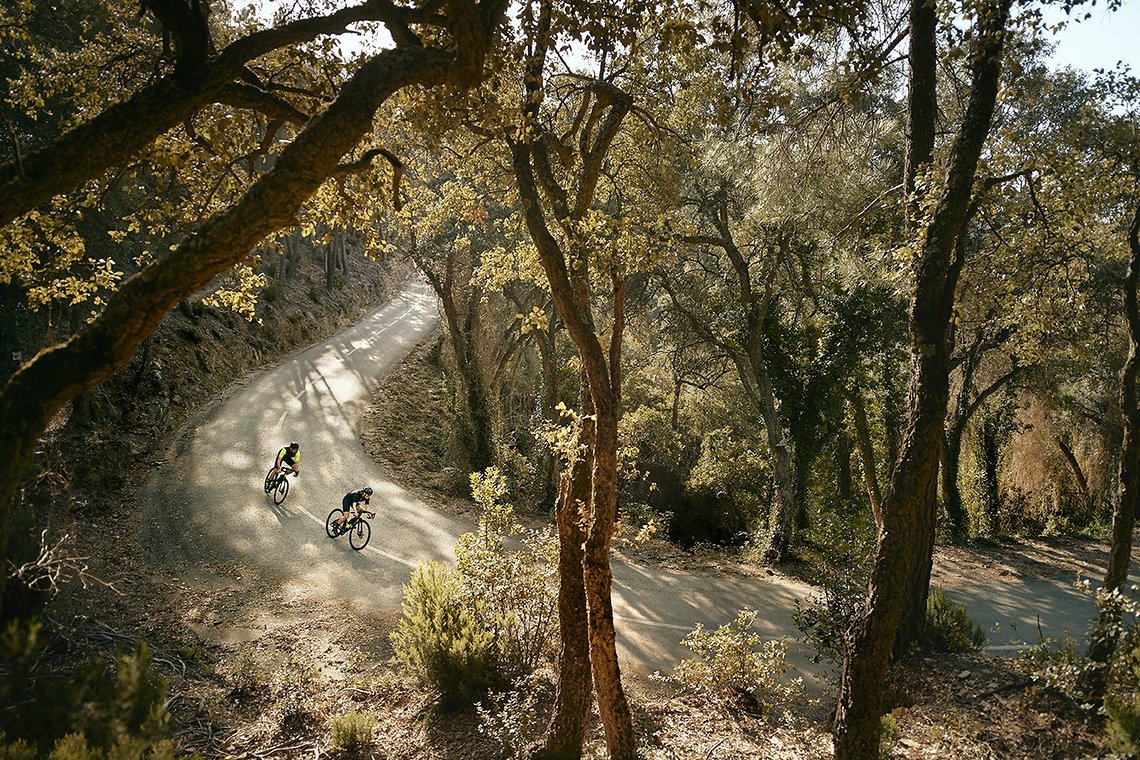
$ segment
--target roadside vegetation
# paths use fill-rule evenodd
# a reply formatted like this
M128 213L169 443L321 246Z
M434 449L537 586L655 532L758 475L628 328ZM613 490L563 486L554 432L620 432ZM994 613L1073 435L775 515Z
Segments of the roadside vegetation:
M87 758L213 756L663 757L1126 756L1138 754L1140 673L1135 590L1128 585L1140 491L1140 137L1140 83L1126 67L1088 73L1047 66L1049 30L1038 7L1002 0L951 3L555 2L294 3L274 12L236 2L19 0L0 9L0 117L0 425L7 448L0 462L0 698L0 757ZM410 275L425 280L440 303L441 331L392 382L404 409L378 402L371 442L421 487L479 509L478 530L461 538L453 562L421 564L409 574L400 613L362 622L329 600L304 599L254 568L205 568L241 587L148 561L133 493L179 429L236 379L351 321ZM622 675L611 595L613 553L657 544L685 559L712 556L800 575L819 590L797 609L802 641L839 670L823 695L807 695L787 669L784 644L757 637L753 611L684 638L696 656L649 683ZM981 654L985 631L931 581L939 548L1015 554L1019 541L1079 537L1103 547L1089 641L1043 642L1015 662ZM257 604L286 611L226 642L200 634L223 618L253 624Z

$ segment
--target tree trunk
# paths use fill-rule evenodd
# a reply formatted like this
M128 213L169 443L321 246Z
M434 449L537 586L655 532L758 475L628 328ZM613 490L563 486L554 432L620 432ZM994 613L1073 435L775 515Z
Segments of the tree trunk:
M1000 60L1010 0L998 0L979 14L979 47L971 62L972 83L965 115L950 154L948 175L932 206L932 215L921 235L915 265L915 289L909 314L912 366L907 430L889 494L883 505L883 522L864 611L855 627L843 665L834 732L836 759L878 758L884 682L906 595L921 567L916 553L933 523L939 458L944 438L944 425L949 393L949 350L947 336L961 262L956 243L965 226L978 159L988 134L998 90ZM915 15L925 13L924 3L912 3L912 61L936 56L933 37L915 35ZM907 112L913 116L916 108L912 91Z
M835 449L837 480L837 488L840 498L848 502L853 497L852 458L852 442L846 432L840 432L837 436Z
M1086 477L1070 445L1059 436L1054 436L1054 440L1065 459L1076 481L1081 496L1082 506L1086 511L1090 511L1092 507L1093 497Z
M962 499L959 484L961 449L964 427L954 424L946 431L941 480L942 502L950 522L951 532L955 539L965 539L969 532L968 517Z
M1127 581L1130 564L1133 531L1140 508L1140 397L1137 392L1137 381L1140 374L1140 315L1137 290L1140 283L1140 206L1138 206L1129 231L1130 257L1125 292L1125 312L1129 338L1129 351L1121 379L1120 402L1124 432L1119 470L1119 487L1113 515L1112 536L1104 587L1108 592L1120 590ZM1119 627L1121 612L1118 605L1107 605L1101 609L1091 640L1088 655L1089 659L1103 666L1094 671L1093 692L1103 698L1106 680L1106 667L1117 646L1117 636L1112 633Z
M997 536L1000 532L1000 491L998 478L1002 443L998 428L1002 421L1001 419L983 418L978 430L982 469L982 479L980 499L982 512L986 519L986 530L989 536Z
M583 547L586 541L581 519L581 508L590 501L591 483L590 458L587 454L574 460L563 473L556 510L556 518L559 536L559 582L558 603L561 640L558 663L558 679L554 714L549 725L544 745L535 755L536 760L577 760L581 757L592 701L592 687L587 605L585 592ZM594 438L593 411L584 376L579 397L584 422L580 442L587 452L593 449Z
M590 658L596 695L611 758L625 760L635 758L635 748L632 718L621 684L611 603L612 577L609 565L609 551L616 512L617 458L617 423L620 410L620 367L621 333L624 310L622 287L615 282L614 324L608 359L595 330L589 303L588 278L582 269L569 270L567 259L547 227L533 174L531 144L511 143L514 173L525 220L550 285L553 300L581 357L595 412L595 441L592 459L591 510L592 518L584 553L584 576L589 623ZM610 129L608 140L616 133L617 123L610 120L595 140L606 140L606 126ZM583 250L572 258L580 268L588 258ZM629 107L628 102L617 103L622 117ZM604 149L592 152L598 163L605 154Z

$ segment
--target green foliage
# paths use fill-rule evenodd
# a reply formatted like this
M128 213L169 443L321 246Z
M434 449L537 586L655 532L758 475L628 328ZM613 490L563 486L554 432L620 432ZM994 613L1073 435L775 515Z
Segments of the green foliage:
M797 678L785 684L783 678L788 668L785 662L787 646L784 642L765 640L751 627L757 615L756 611L742 610L734 621L709 632L700 624L680 642L692 650L698 659L683 659L671 678L688 690L706 697L716 703L754 708L767 713L777 706L786 705L804 698L802 679Z
M146 644L141 641L133 652L116 655L113 672L94 659L73 669L52 669L51 640L36 620L26 623L11 621L0 639L0 702L10 707L0 712L0 757L47 757L65 760L116 758L173 758L177 755L169 738L168 716L164 708L166 684L150 675L151 653Z
M471 704L493 687L505 683L497 670L494 635L479 623L486 613L479 605L468 605L459 596L457 574L434 562L420 563L412 572L409 582L404 587L401 615L397 628L392 634L396 660L407 674L439 691L445 708Z
M510 691L488 693L486 703L480 702L476 706L480 722L479 731L495 740L504 758L519 760L528 756L528 750L541 736L546 726L547 717L543 709L554 697L554 688L548 679L540 673L533 673L513 681Z
M477 531L461 536L456 548L456 565L453 571L435 563L420 564L405 587L401 619L393 636L397 660L406 673L440 690L447 707L470 704L491 688L501 688L513 679L533 672L550 652L556 635L556 571L557 541L550 531L523 531L506 499L509 483L496 467L471 476L472 491L484 510Z
M1114 651L1107 668L1107 685L1104 701L1106 720L1106 733L1113 748L1126 756L1140 756L1140 599L1137 595L1137 588L1134 584L1126 594L1118 590L1110 594L1100 591L1097 595L1098 607L1102 609L1111 606L1115 615L1114 624L1099 634L1112 637L1115 641Z
M1062 640L1049 640L1021 655L1018 661L1020 668L1031 675L1037 686L1063 695L1090 712L1100 701L1101 695L1105 722L1105 734L1114 750L1127 757L1140 755L1140 599L1137 595L1137 587L1133 585L1125 591L1105 592L1102 588L1094 594L1101 615L1107 611L1109 624L1092 632L1094 638L1107 637L1113 641L1112 653L1106 665L1091 660L1082 653L1076 640L1069 636ZM1088 582L1084 581L1077 585L1091 594ZM1104 684L1103 696L1096 692L1097 684Z
M231 664L229 679L232 691L236 694L244 696L251 696L256 694L268 684L268 676L259 658L249 649L243 649L235 658Z
M331 725L331 750L343 757L352 757L363 753L373 742L373 733L375 722L372 717L362 713L353 711L333 718Z
M979 650L986 640L982 628L970 618L966 612L964 605L955 603L939 588L932 588L928 597L926 614L923 623L921 638L923 644L935 651L944 652L965 652Z
M882 760L889 760L900 737L901 732L897 714L900 711L896 710L882 715L880 719L881 729L880 735L879 756Z
M797 599L793 620L803 634L801 638L814 649L813 661L817 662L826 659L839 664L845 655L845 643L847 635L863 610L866 595L873 545L870 538L849 527L845 530L840 519L825 514L820 516L820 521L812 535L813 543L821 547L821 552L814 565L815 573L813 581L819 590L802 603Z

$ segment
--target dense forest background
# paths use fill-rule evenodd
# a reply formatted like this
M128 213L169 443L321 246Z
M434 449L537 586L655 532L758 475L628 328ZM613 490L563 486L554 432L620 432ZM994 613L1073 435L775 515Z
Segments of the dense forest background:
M1040 7L1001 0L951 3L577 2L294 3L275 8L195 0L69 0L51 5L21 0L0 10L3 135L0 141L0 420L11 450L0 472L0 545L12 568L41 568L36 583L10 578L0 610L9 618L33 614L54 566L49 548L71 502L83 511L129 483L127 469L233 378L348 321L410 273L427 281L441 303L441 363L447 383L446 488L487 508L483 531L505 531L507 512L554 517L551 544L528 559L550 564L556 689L540 757L578 757L595 703L612 757L634 757L636 733L617 664L609 560L614 531L736 551L754 563L806 562L820 586L845 591L814 629L838 651L842 670L834 722L836 757L878 756L888 664L922 639L935 543L1081 534L1110 539L1107 591L1123 590L1131 553L1137 473L1135 366L1140 164L1137 78L1125 67L1088 73L1046 65L1050 35ZM1135 633L1120 595L1104 604L1081 681L1096 703L1135 684ZM463 562L493 562L468 545ZM412 632L396 648L414 661ZM411 584L444 583L424 569ZM1062 4L1078 20L1081 3Z

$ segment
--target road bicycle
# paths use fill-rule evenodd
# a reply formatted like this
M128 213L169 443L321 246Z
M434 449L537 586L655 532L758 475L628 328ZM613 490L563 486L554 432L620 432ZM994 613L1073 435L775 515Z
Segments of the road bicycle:
M267 495L271 494L275 504L280 505L285 499L289 490L289 483L286 477L290 474L296 475L296 471L290 468L283 466L278 472L277 477L273 479L273 467L268 471L265 478L264 489Z
M342 509L334 509L329 514L326 520L326 533L331 539L348 532L350 546L357 551L362 550L370 541L371 528L366 518L376 517L373 512L361 510L359 514L348 519L343 526L338 525L339 518L344 514Z

